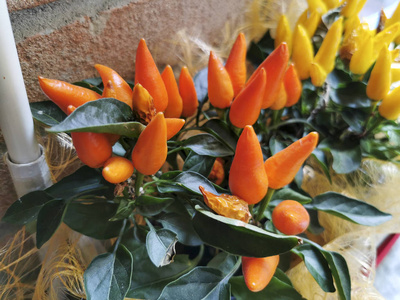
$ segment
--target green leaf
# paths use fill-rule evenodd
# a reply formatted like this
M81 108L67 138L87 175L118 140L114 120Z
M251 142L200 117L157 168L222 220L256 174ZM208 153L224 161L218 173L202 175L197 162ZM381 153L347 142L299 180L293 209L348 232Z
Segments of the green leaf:
M330 95L331 99L337 104L342 106L355 108L366 107L371 107L371 100L367 97L366 92L366 84L359 82L351 82L344 87L340 87L336 89L332 89Z
M50 187L45 190L45 192L56 198L61 198L66 200L73 199L84 196L93 195L98 195L106 197L113 198L114 191L115 185L107 182L103 177L100 172L95 169L85 166L76 171L76 172L64 178Z
M142 195L137 198L135 202L136 208L137 213L144 216L154 216L159 214L160 213L171 204L175 201L173 198L160 198L147 195Z
M133 271L132 256L128 250L127 250L122 244L115 253L105 253L98 256L93 260L84 274L84 279L86 295L88 300L123 300L130 286Z
M365 202L356 199L350 198L338 193L332 192L328 192L314 197L313 202L310 204L313 208L336 216L352 222L358 224L369 226L376 226L390 220L392 216L379 210L375 207Z
M329 86L330 85L332 89L344 88L348 83L352 82L352 79L350 75L342 70L336 69L335 69L330 73L329 73L326 80Z
M118 236L119 233L122 226L122 221L109 221L115 214L118 208L118 204L111 202L97 199L96 202L90 203L84 203L74 202L70 203L67 210L63 221L72 229L85 235L98 239L107 239Z
M208 179L201 175L195 172L190 171L186 171L181 173L172 180L168 181L164 180L156 181L157 186L160 193L183 192L190 191L198 195L202 195L199 189L199 186L203 186L206 190L215 194L219 194L215 189L212 183Z
M206 177L209 175L212 169L215 159L214 157L199 155L192 151L191 151L187 157L183 166L183 171L191 171L196 172Z
M54 126L62 122L67 116L56 104L51 101L40 101L42 102L38 102L30 103L30 108L34 119L48 126Z
M52 132L86 132L107 133L116 134L133 138L137 138L144 129L144 125L138 122L131 122L132 118L132 110L128 105L118 100L111 98L104 98L94 101L88 102L80 106L61 123L52 127L47 131Z
M134 203L125 198L121 197L117 210L115 214L111 219L110 217L110 221L116 221L125 219L129 217L133 211L135 207Z
M272 199L275 200L279 199L280 200L294 200L302 204L306 204L311 202L312 200L313 199L297 192L290 188L282 188L282 189L275 191Z
M170 264L173 260L176 253L175 249L175 245L178 240L176 234L170 230L164 229L159 229L157 230L149 223L150 230L146 237L146 246L149 257L153 264L157 267L161 267Z
M205 131L211 134L217 138L231 149L234 151L236 148L236 146L238 138L236 135L229 127L226 123L219 119L214 119L209 120L201 126L201 130Z
M75 85L87 88L92 90L96 92L101 95L103 92L103 90L99 87L102 87L102 81L101 77L98 77L94 78L90 78L82 80L82 81L72 83Z
M131 287L126 297L144 299L157 299L161 293L162 289L170 282L178 278L182 275L187 273L197 265L203 254L203 250L192 260L190 260L188 255L175 255L174 262L166 266L158 268L150 261L145 245L143 245L134 249L130 248L133 258L134 270Z
M234 151L223 143L210 134L198 134L191 137L181 142L182 147L193 151L199 155L204 155L214 157L223 157L230 156L234 155Z
M275 255L288 251L299 244L300 240L295 236L290 236L278 235L267 231L255 226L233 219L217 215L196 206L197 210L193 219L193 225L200 238L206 243L234 255L257 257L263 257Z
M279 279L278 277L274 276L269 283L266 288L259 292L251 292L247 287L244 280L244 276L235 276L230 279L230 283L232 288L232 293L236 300L266 300L264 299L273 300L299 300L303 299L301 295L288 283Z
M313 152L312 151L311 157L313 157L321 168L325 175L328 179L331 184L332 182L329 169L328 166L328 164L326 156L323 150L317 147Z
M354 171L358 169L361 163L361 159L362 157L360 144L356 144L348 142L339 143L330 139L328 140L324 140L318 148L328 151L332 154L333 160L332 168L336 173L341 174L346 174Z
M33 191L23 196L12 204L7 210L1 221L20 225L24 225L33 221L37 219L38 214L41 208L48 202L55 198L51 196L44 191Z
M166 285L158 299L167 300L183 299L190 295L190 299L194 300L198 299L211 300L215 299L226 300L230 300L230 289L228 281L231 275L224 275L224 273L217 269L206 267L196 267L188 273L182 276L176 280Z
M314 278L321 288L326 292L335 292L335 288L333 284L333 280L332 273L329 267L329 265L324 256L318 249L309 244L306 244L292 249L292 252L296 254L302 258L304 262L306 267L310 273Z
M38 249L42 247L52 236L56 231L60 225L63 219L64 214L66 205L62 199L55 199L50 201L43 205L39 212L37 219L36 232L37 230L36 237L36 245Z
M236 256L231 255L226 252L221 252L215 256L211 259L207 265L207 267L208 267L220 270L225 276L229 274L234 267L238 260L238 257Z

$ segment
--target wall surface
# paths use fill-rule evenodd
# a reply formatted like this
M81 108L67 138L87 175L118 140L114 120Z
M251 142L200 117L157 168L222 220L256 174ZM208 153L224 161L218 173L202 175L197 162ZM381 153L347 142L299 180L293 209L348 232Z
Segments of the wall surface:
M136 48L140 39L145 38L148 46L159 68L163 69L166 64L172 65L177 71L180 64L180 51L175 44L177 32L183 30L212 45L216 45L222 39L227 21L238 21L242 17L249 0L210 0L204 1L192 0L31 0L7 0L9 11L28 95L30 102L46 100L39 88L37 76L42 76L72 82L87 78L99 76L93 66L97 63L106 65L114 69L126 79L134 80L134 64ZM0 164L0 215L3 206L15 200L16 196L6 167L1 159ZM0 131L0 156L3 157L6 150Z

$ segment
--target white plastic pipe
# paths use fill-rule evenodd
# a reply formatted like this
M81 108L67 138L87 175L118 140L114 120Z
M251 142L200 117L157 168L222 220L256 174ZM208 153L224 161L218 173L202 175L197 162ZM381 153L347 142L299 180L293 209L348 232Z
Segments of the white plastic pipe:
M50 173L48 167L44 167L42 163L38 163L38 160L44 160L43 154L35 137L34 130L34 125L19 61L7 7L6 0L0 0L0 105L0 127L3 134L8 152L6 156L7 163L13 178L18 197L30 191L43 188L50 183ZM29 188L24 187L25 182L29 182ZM32 170L37 167L39 170Z

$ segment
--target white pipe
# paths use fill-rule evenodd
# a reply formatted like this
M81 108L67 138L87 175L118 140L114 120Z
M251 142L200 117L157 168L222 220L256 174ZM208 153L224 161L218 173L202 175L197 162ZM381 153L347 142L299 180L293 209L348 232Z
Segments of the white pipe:
M7 7L6 0L0 0L0 104L0 127L7 147L8 153L6 160L11 173L15 180L14 184L17 190L17 194L20 196L27 192L45 187L49 182L51 176L46 163L47 171L44 171L45 167L37 161L42 159L43 154L35 137L34 130L34 125L22 74L11 25ZM29 188L23 187L24 182L32 181ZM27 174L21 174L22 170L26 170ZM40 168L37 171L32 169L36 167ZM24 178L21 183L18 178ZM29 180L28 176L33 176ZM36 186L32 183L36 181Z

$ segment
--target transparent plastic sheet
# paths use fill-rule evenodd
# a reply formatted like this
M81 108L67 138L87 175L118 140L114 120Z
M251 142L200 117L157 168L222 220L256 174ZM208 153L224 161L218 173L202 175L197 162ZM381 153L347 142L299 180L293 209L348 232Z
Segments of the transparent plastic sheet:
M350 176L346 175L334 175L331 184L323 173L311 161L311 166L305 168L305 175L303 183L303 187L312 197L327 191L335 191L364 201L375 206L381 210L393 214L392 220L376 227L369 227L358 225L328 214L319 212L319 223L326 229L321 235L325 244L324 249L338 252L344 256L348 265L351 277L352 291L352 299L384 299L374 287L376 251L378 242L384 234L399 233L400 211L400 195L398 187L400 180L400 168L392 163L375 160L364 160L360 170ZM304 263L300 263L289 271L288 274L295 288L307 299L338 299L337 293L326 293L321 289L305 267Z

